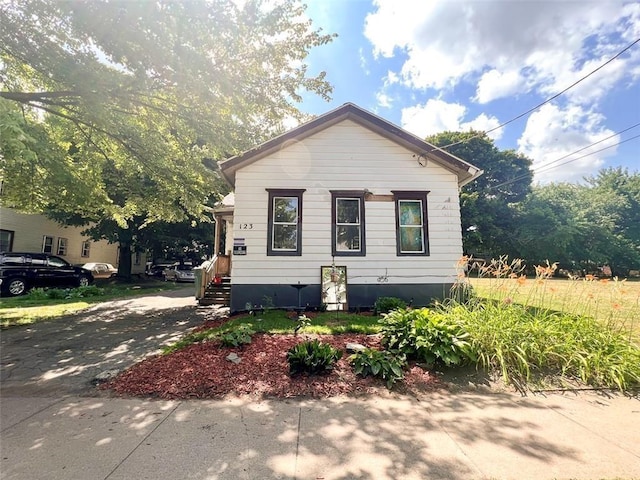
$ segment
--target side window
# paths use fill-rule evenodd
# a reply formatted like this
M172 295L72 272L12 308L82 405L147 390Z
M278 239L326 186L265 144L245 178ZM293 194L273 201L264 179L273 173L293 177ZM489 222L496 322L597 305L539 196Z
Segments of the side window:
M48 260L48 265L54 267L60 268L68 266L67 262L64 261L64 260L57 257L49 257Z
M63 256L67 254L68 240L65 238L58 238L58 243L56 255L61 255Z
M4 230L0 230L0 252L11 252L13 248L14 231Z
M427 194L430 192L394 191L395 210L396 222L396 236L397 256L404 256L429 255L428 229L427 216Z
M304 190L293 190L267 189L269 196L268 219L268 234L267 255L278 256L300 256L302 252L302 198Z
M332 256L366 256L364 196L364 191L331 191L332 203L332 209L331 213L332 221Z
M141 252L137 251L136 251L134 255L134 265L140 265L141 263ZM104 267L106 271L106 266L104 266Z
M89 240L86 240L82 242L81 251L81 257L89 257L90 255L90 248L91 244Z
M43 238L42 253L46 253L51 254L53 253L53 249L54 237L46 235Z

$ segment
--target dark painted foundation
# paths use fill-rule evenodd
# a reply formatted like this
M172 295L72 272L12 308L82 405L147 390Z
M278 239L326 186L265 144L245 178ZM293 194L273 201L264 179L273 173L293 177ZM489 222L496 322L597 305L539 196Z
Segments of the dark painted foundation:
M292 286L279 284L267 285L249 284L251 285L232 285L231 294L231 312L243 311L256 306L273 306L279 308L309 307L314 308L319 307L321 303L321 284L308 285L300 290L300 301L298 305L298 290ZM378 297L396 297L404 300L414 306L425 306L435 301L448 297L452 284L447 283L439 284L382 284L360 285L348 284L347 290L348 309L371 308Z

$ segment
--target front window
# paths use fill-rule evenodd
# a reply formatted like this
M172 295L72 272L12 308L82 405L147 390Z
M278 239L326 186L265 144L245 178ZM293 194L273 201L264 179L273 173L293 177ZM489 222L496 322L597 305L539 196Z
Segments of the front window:
M0 252L11 252L13 247L14 231L4 230L0 230Z
M141 263L141 252L137 251L136 251L134 255L134 265L140 265Z
M67 254L68 239L64 238L59 238L58 241L57 251L57 255L61 255L63 256Z
M396 208L396 225L397 255L429 255L428 236L426 214L427 210L426 208L427 192L394 192Z
M43 242L42 251L44 253L52 254L53 253L53 249L54 237L45 235L43 238Z
M89 240L87 240L82 242L81 251L81 256L84 257L89 257L90 255L90 248L91 244Z
M284 190L266 189L269 193L268 230L269 237L267 248L267 255L301 255L302 205L302 195L305 190Z
M332 191L332 256L365 256L365 250L364 195L364 191Z

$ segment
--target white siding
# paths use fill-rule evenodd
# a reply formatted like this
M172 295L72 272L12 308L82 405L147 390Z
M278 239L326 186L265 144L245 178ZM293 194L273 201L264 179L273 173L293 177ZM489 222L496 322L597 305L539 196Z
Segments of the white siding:
M43 239L45 235L53 237L53 254L57 255L58 238L67 238L67 255L59 255L72 264L82 264L92 262L106 262L117 266L118 260L118 244L110 244L106 241L91 241L89 257L82 257L82 243L89 238L81 234L83 227L64 227L42 215L33 215L20 213L12 209L0 207L0 229L14 231L13 251L42 252ZM140 265L133 265L132 259L132 272L139 273L144 272L145 258L143 254Z
M347 265L349 284L375 284L386 274L389 283L433 283L452 282L456 279L455 264L462 252L457 176L431 161L424 167L420 166L410 151L348 119L299 142L289 144L279 151L239 170L236 175L234 226L233 237L246 239L247 255L233 257L233 284L268 284L319 283L320 266L331 265L331 190L370 190L374 195L391 194L392 190L428 190L428 223L430 256L398 257L396 253L395 207L393 202L365 201L366 257L335 257L335 265ZM306 189L303 195L302 257L266 256L268 188ZM244 224L251 225L251 229L239 229Z

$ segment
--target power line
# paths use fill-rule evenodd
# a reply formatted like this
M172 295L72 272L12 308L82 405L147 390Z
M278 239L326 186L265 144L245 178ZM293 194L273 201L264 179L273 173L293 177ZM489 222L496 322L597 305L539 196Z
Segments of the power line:
M635 124L618 132L612 134L602 139L584 147L574 151L550 162L537 166L533 166L532 168L534 171L540 169L545 169L553 164L558 162L562 160L575 154L590 148L616 136L638 127L640 123Z
M533 112L542 106L552 101L565 93L569 90L588 78L619 57L635 45L640 42L640 38L638 38L614 56L598 67L558 93L533 107L521 114L491 129L487 130L468 138L440 147L436 147L425 154L438 150L442 150L459 144L464 143L499 129Z
M640 138L640 134L634 136L616 143L578 157L566 161L557 165L552 165L561 160L593 146L614 136L636 127L640 124L637 124L633 126L599 141L582 148L564 156L547 163L540 168L540 170L536 170L535 173L542 173L559 167L578 160L617 146L635 139ZM487 190L491 190L514 183L529 176L529 174L524 174L502 183L494 186L490 186Z
M578 160L595 154L613 147L615 147L640 137L640 134L634 136L627 139L621 141L615 144L610 145L584 155L566 161L557 165L545 168L539 171L536 171L536 173L540 173L545 172Z

